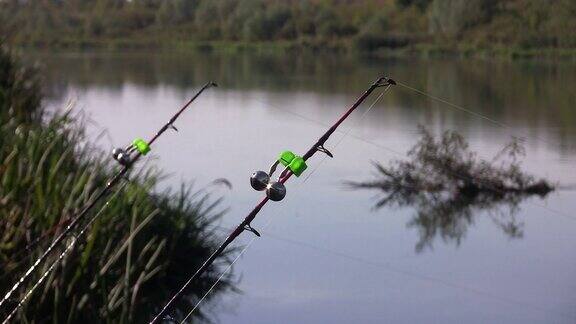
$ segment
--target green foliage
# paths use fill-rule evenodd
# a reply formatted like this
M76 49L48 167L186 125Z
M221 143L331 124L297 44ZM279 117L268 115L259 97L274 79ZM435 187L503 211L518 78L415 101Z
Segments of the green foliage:
M131 181L123 188L117 188L108 205L101 203L92 212L102 214L27 302L17 318L17 322L110 323L146 322L169 298L189 276L191 269L197 269L217 246L217 238L208 228L221 214L220 200L213 200L202 191L192 192L190 187L183 185L179 191L156 192L156 185L162 177L157 169L138 165L130 176ZM68 113L40 119L42 109L37 78L32 70L22 68L7 49L0 50L0 234L0 291L6 292L47 245L55 235L63 230L70 220L105 184L118 167L109 161L105 154L87 143L81 121ZM182 313L189 311L210 285L216 280L222 266L228 262L227 255L208 271L206 277L198 281L178 305L173 317L182 318ZM32 281L15 295L20 299L24 294L57 257L60 248L32 277ZM233 289L229 276L216 289L219 293ZM207 316L201 310L196 316Z
M249 40L271 40L275 37L289 37L295 34L292 32L288 31L281 33L286 24L291 18L291 13L287 7L281 6L274 6L262 13L259 13L247 19L245 23L245 38Z
M433 0L396 0L397 5L402 8L406 8L412 6L418 7L417 8L422 11L425 11L430 4Z
M360 34L355 38L354 42L355 48L364 51L373 51L382 48L391 48L391 49L404 47L408 45L409 41L405 36L395 34L388 31L391 29L391 22L387 15L380 15L378 16L374 16L363 28Z
M0 120L3 124L6 119L8 114L14 115L18 120L25 121L39 121L40 117L40 113L39 109L41 102L40 81L34 68L23 67L7 47L4 46L0 39Z
M431 9L431 26L432 30L451 35L457 34L461 33L467 29L482 23L485 23L491 19L494 13L497 1L493 0L434 0Z
M576 2L569 0L368 0L351 1L331 0L296 1L272 0L131 0L88 0L34 1L5 0L0 3L0 29L18 44L42 46L97 45L118 42L152 44L159 42L170 45L187 42L289 42L303 46L321 47L326 45L370 51L408 47L450 49L469 48L493 48L529 49L540 48L567 49L576 47L576 35L572 32L576 27Z

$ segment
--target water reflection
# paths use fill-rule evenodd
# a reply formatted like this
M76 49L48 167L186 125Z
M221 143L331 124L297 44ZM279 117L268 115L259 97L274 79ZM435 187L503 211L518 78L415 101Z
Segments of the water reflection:
M223 88L243 91L254 90L276 93L356 94L380 74L386 74L396 79L467 107L474 107L475 111L514 128L516 134L535 139L552 136L552 141L565 154L576 153L576 143L569 140L576 134L576 108L576 92L563 90L576 83L576 64L568 62L561 63L460 61L440 60L432 62L428 61L366 58L330 55L300 54L272 55L199 53L191 54L125 52L121 53L45 54L40 53L33 56L43 62L49 87L46 91L54 97L62 96L71 84L77 89L97 88L108 91L120 93L125 86L129 84L151 89L161 85L184 91L195 85L203 84L208 80L216 80ZM475 117L454 113L439 104L420 98L412 92L400 87L390 93L391 107L412 107L425 110L431 122L442 125L454 122L465 127L477 124ZM407 114L406 110L398 110L395 114ZM67 75L64 80L60 75Z
M576 151L576 108L576 92L564 91L566 84L576 84L576 64L568 62L513 62L455 61L443 60L427 61L392 59L380 60L372 58L328 55L304 54L271 55L202 53L186 54L153 52L149 53L137 52L99 53L34 54L45 66L48 90L54 100L66 95L70 88L89 90L97 89L112 93L122 94L128 85L135 85L144 91L165 87L184 93L192 86L200 85L209 80L217 80L222 89L239 93L251 91L268 94L277 93L290 98L296 94L312 93L316 96L356 95L381 71L414 87L465 106L506 125L504 133L525 136L529 143L546 144L548 148L565 156L572 156ZM419 228L421 240L415 248L419 251L432 246L435 237L459 244L477 214L486 213L501 230L512 238L522 237L522 223L515 219L523 195L488 195L484 193L476 195L414 194L400 191L390 193L376 204L376 208L415 206L417 213L407 226ZM428 100L401 86L387 93L387 109L376 109L372 113L373 128L415 124L415 111L420 112L427 124L437 129L456 126L468 135L478 136L477 132L485 132L484 137L493 137L477 117L451 110L441 103ZM319 115L326 114L325 107L310 106L305 114ZM239 104L235 108L247 110L244 105Z
M576 150L575 93L567 90L576 83L575 63L387 60L301 54L284 55L141 53L38 54L55 99L79 94L78 108L88 112L98 125L107 128L118 145L154 128L209 79L221 85L201 98L197 107L181 117L180 132L156 147L157 163L164 170L174 174L167 186L178 184L180 177L203 185L222 177L229 179L235 189L225 197L231 211L222 220L227 224L238 224L260 196L250 188L247 178L254 169L268 166L276 153L289 148L299 152L327 128L281 111L290 110L322 124L331 124L354 99L381 73L493 118L510 127L503 129L477 117L435 103L401 87L392 88L359 124L360 113L354 114L342 128L343 133L354 124L351 134L333 152L336 157L323 164L307 183L291 182L286 201L267 207L255 226L260 229L270 218L275 220L269 232L285 235L304 243L357 256L363 259L391 260L399 268L452 281L515 299L573 313L573 303L558 302L576 300L572 285L576 263L570 257L574 247L573 223L530 204L512 204L489 197L438 196L428 202L447 209L456 206L462 211L433 217L434 209L421 218L410 206L401 210L379 209L380 218L370 214L366 201L372 192L349 192L338 185L341 179L361 180L370 177L370 160L385 162L393 156L369 143L403 152L417 140L416 127L421 122L432 130L455 129L469 139L475 152L489 156L513 135L526 135L527 154L526 171L558 180L575 183L573 168ZM423 322L484 322L499 318L508 323L549 322L559 319L524 308L488 302L483 298L391 274L262 237L237 264L236 273L242 273L241 296L229 295L232 312L216 312L223 323L271 323L282 319L297 323L326 322L340 323ZM415 230L406 230L403 214L408 214L423 229L435 233L434 250L409 259L400 258L414 255ZM552 208L567 212L574 210L574 194L561 192L546 199ZM457 250L452 248L455 240L449 240L445 249L440 242L442 231L466 240ZM524 237L507 243L500 226L513 229L515 224ZM343 134L338 133L326 147L332 148ZM310 163L311 171L320 162L318 158ZM418 223L439 222L426 227ZM451 315L437 312L445 308ZM490 216L497 226L490 225Z
M410 193L403 191L395 191L376 203L375 208L390 207L412 207L416 209L414 216L407 222L407 227L417 229L419 234L419 240L414 247L417 252L421 252L427 248L432 248L435 240L439 238L446 243L452 243L459 247L469 228L475 225L475 218L488 216L498 228L511 239L522 238L524 233L523 222L519 221L516 216L520 210L519 205L528 196L524 194L497 195L482 193L473 195L463 194L442 194Z
M435 238L440 238L445 242L452 242L459 246L469 228L475 224L476 215L486 215L510 238L521 238L523 234L523 223L516 219L522 201L532 196L546 197L555 187L545 179L537 179L522 170L520 159L525 156L524 145L518 140L512 140L490 160L480 159L475 152L471 151L468 143L461 134L453 131L446 131L437 138L421 126L421 138L408 153L408 160L395 161L389 166L375 165L378 172L377 180L358 183L348 183L354 189L377 189L382 192L384 197L378 200L373 208L378 209L385 207L412 207L417 211L406 226L419 230L419 240L415 248L417 252L421 252L426 248L432 248Z

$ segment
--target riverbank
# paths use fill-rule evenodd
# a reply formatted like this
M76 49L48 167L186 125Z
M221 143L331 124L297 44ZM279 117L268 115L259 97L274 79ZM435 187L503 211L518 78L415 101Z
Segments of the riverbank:
M127 38L123 39L95 40L70 40L62 39L49 43L37 42L33 44L25 43L15 43L15 47L25 50L58 51L109 51L142 50L150 51L190 53L216 51L222 53L232 54L243 53L268 53L273 54L296 53L332 53L380 58L424 58L487 59L510 60L541 59L576 60L576 48L526 48L497 46L489 47L485 46L481 47L463 44L418 44L397 48L381 48L369 51L355 49L350 45L350 41L316 42L281 41L271 42L189 41L167 41L159 39L140 40Z
M62 260L58 260L58 249L25 281L13 300L18 303L53 262L62 261L28 299L14 320L18 322L48 321L59 322L64 319L69 322L143 322L148 320L188 276L188 269L197 268L216 247L218 238L208 233L211 224L222 215L218 200L184 185L175 192L157 190L163 174L156 168L139 164L130 175L130 181L117 186L104 202L96 204L87 217L99 216ZM38 71L27 67L0 43L0 182L0 262L0 291L7 292L48 245L100 191L120 167L106 153L93 145L94 139L86 138L84 118L69 111L55 114L45 110L42 80ZM192 307L192 301L201 297L203 290L198 287L189 292L188 301L180 304L184 311ZM213 268L205 280L214 281L225 261L225 256L223 262ZM227 276L223 285L219 285L216 296L232 289Z

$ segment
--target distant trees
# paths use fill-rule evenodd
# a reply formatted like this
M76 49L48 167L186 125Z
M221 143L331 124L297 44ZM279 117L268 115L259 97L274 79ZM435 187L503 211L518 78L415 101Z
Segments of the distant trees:
M467 28L480 23L486 22L491 18L498 3L498 0L432 0L430 19L430 27L433 32L439 32L447 34L457 34L462 32Z
M105 42L112 40L146 41L151 39L169 42L186 40L195 41L235 41L256 42L289 41L305 44L334 44L345 47L353 46L360 50L377 50L383 48L397 48L423 43L446 47L446 39L470 45L567 48L576 46L576 36L569 31L576 30L576 1L568 0L426 0L220 0L54 0L36 1L0 0L0 30L21 44L56 45L63 43Z
M294 27L289 25L288 23L292 18L292 13L289 7L281 4L276 4L266 9L261 3L261 10L252 15L247 12L242 16L245 17L243 29L243 38L249 40L271 40L275 38L279 38L292 39L296 37Z
M414 6L421 10L421 11L425 11L430 4L433 0L396 0L396 4L397 3L399 7L404 8L411 7L409 6Z

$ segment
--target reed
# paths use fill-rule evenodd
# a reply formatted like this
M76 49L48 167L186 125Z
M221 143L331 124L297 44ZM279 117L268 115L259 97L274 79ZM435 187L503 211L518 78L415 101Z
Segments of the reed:
M183 185L177 190L157 191L157 184L163 177L161 172L153 166L144 167L140 164L130 176L130 181L122 188L102 211L102 215L79 241L56 269L52 272L18 314L17 322L92 323L112 323L145 322L185 279L190 269L198 268L217 246L217 237L211 230L211 224L222 215L221 199L213 199L205 190L194 191L191 186ZM3 294L67 223L109 178L118 167L106 154L93 146L85 136L82 118L67 112L48 117L42 108L41 81L34 69L24 68L9 50L2 46L0 53L0 266L0 290ZM227 255L211 268L178 305L173 316L178 318L180 310L189 310L211 283L217 279L220 267L228 262ZM55 253L47 263L16 296L20 298L57 257L59 253ZM234 289L231 275L216 290L221 293ZM196 317L210 317L201 310ZM216 298L221 294L210 295Z

